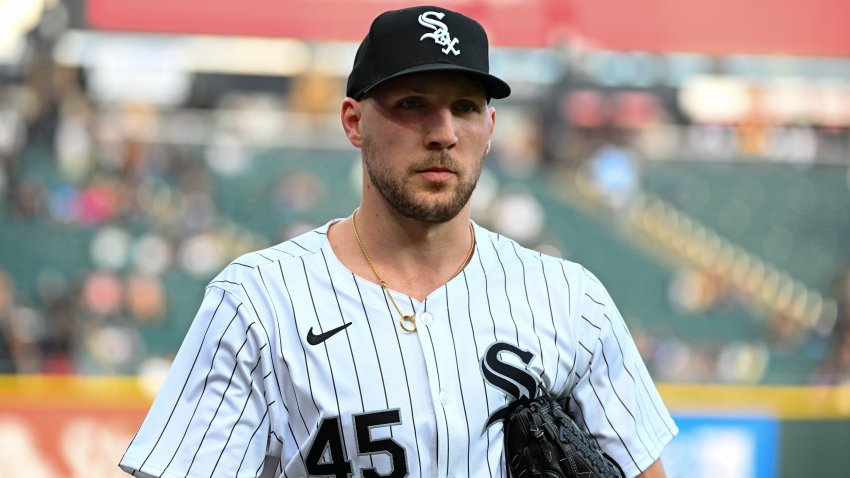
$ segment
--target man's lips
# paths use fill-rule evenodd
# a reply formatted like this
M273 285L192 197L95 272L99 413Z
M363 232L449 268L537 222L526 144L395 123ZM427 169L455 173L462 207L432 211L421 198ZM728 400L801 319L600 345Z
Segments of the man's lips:
M447 180L454 175L453 171L447 168L437 167L426 168L418 172L423 175L427 179L433 181L443 181Z

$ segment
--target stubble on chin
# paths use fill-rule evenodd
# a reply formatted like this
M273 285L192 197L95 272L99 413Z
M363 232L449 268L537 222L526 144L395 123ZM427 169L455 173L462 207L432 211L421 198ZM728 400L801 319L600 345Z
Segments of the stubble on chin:
M390 205L404 217L424 222L435 223L445 223L456 217L468 202L475 188L480 172L481 164L466 177L458 175L458 182L453 186L437 183L430 183L423 187L409 184L410 177L418 170L436 166L446 167L458 172L457 166L447 153L437 153L428 157L421 163L414 164L403 177L394 178L387 167L381 163L382 159L380 152L367 142L363 149L363 159L366 173L374 187ZM448 189L448 197L436 198L432 196Z

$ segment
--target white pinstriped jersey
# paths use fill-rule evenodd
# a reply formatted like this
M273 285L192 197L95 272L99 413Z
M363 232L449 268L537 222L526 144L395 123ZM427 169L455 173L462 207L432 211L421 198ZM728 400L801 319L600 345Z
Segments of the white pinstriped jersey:
M209 284L201 307L182 345L164 385L121 462L121 468L138 476L318 476L505 477L501 421L484 428L489 416L505 406L511 393L522 393L523 377L535 377L551 394L571 396L570 411L631 477L653 464L677 429L659 396L612 299L595 277L577 264L539 254L476 225L475 254L463 272L420 302L393 291L401 308L418 313L418 332L406 333L397 325L398 315L378 285L354 275L336 259L326 235L329 224L289 241L239 258Z

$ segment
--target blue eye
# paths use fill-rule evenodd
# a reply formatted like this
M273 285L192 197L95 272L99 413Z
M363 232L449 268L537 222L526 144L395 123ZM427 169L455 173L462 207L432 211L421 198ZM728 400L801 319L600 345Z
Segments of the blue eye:
M422 101L418 98L407 98L402 100L397 104L402 108L409 109L416 108L422 105Z
M473 102L469 101L463 101L457 103L454 108L457 111L465 113L474 112L478 111L478 105Z

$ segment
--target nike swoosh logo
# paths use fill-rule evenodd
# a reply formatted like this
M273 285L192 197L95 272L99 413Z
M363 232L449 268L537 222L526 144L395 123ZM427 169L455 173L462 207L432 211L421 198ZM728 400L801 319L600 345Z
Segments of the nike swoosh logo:
M312 327L308 330L307 338L307 342L311 345L318 345L328 339L332 336L341 331L352 324L352 322L348 322L343 325L327 331L318 335L314 334Z

